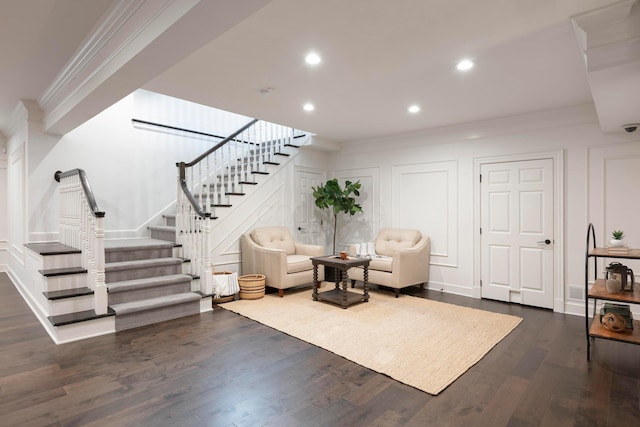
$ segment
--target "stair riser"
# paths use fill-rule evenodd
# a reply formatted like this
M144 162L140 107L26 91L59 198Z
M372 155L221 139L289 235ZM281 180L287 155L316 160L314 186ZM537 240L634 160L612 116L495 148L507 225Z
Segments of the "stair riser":
M54 276L48 277L43 277L43 282L44 284L43 291L58 291L68 289L73 289L81 287L87 286L87 274L73 274L71 275Z
M110 251L105 253L105 262L107 263L128 261L148 259L173 257L173 248L155 248L153 249L134 250Z
M61 344L74 341L81 339L85 339L102 335L111 334L115 333L115 316L101 318L62 326L52 327L55 338L57 344Z
M120 292L109 293L109 305L127 302L138 301L150 298L175 294L180 293L190 292L191 288L190 281L185 281L185 282L167 285L163 285L151 287L147 287Z
M94 295L87 295L85 296L80 296L72 298L68 298L57 300L48 300L43 296L49 306L49 310L48 312L50 316L54 316L84 311L87 310L92 310L94 307L93 303L94 299Z
M158 230L150 229L150 237L156 239L168 241L173 242L177 241L176 240L175 232L168 231L162 230Z
M174 319L190 315L200 314L200 301L192 301L186 303L178 304L165 307L148 310L125 315L116 315L116 331L120 331Z
M111 272L107 271L106 276L106 283L154 277L177 274L182 274L182 264L177 264L175 265L159 266L136 268Z
M81 254L63 254L59 255L48 255L42 256L42 265L41 269L46 270L60 268L68 268L78 266L80 266L82 261Z
M164 225L169 226L175 227L176 223L175 216L167 216L165 217L164 218Z

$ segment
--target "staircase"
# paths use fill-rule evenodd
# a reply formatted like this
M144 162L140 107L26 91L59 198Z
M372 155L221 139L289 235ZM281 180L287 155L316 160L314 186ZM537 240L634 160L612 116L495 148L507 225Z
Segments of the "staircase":
M31 296L40 310L37 314L54 340L59 343L120 331L195 314L212 309L212 298L216 292L213 283L210 239L213 221L218 218L217 214L229 214L233 208L233 198L244 196L275 168L279 167L282 159L289 159L300 145L294 143L294 131L287 133L283 127L271 127L254 120L190 163L179 163L180 185L175 214L163 215L163 224L149 227L149 238L104 239L103 221L104 213L99 210L85 174L81 169L56 173L60 196L60 242L32 243L25 245L30 251L34 264L35 297Z
M200 302L202 296L191 291L191 276L182 274L183 260L173 256L174 245L170 242L153 239L132 239L128 240L105 240L105 275L108 292L108 305L115 313L115 330L119 331L200 313Z

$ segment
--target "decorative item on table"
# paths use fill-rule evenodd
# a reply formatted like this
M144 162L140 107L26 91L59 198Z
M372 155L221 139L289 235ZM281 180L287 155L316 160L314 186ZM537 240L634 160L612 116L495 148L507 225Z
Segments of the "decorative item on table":
M374 242L367 242L365 243L360 243L354 244L355 249L356 253L356 256L363 258L371 258L375 256L375 251Z
M633 317L629 305L616 303L606 302L600 309L601 322L605 327L605 321L603 320L608 313L613 313L625 320L625 325L626 329L633 329Z
M618 280L621 284L621 291L629 292L633 292L634 282L634 275L633 270L622 264L618 262L612 262L606 267L606 271L605 280Z
M612 238L609 242L609 246L607 248L608 251L612 253L619 253L621 254L628 253L628 248L625 244L624 239L623 241L624 235L624 230L613 230L612 233Z
M347 252L345 251L340 251L339 256L341 260L346 260L347 258Z
M231 301L235 299L235 295L239 292L240 288L239 287L237 273L225 271L213 272L213 294L212 299L214 303L222 303Z

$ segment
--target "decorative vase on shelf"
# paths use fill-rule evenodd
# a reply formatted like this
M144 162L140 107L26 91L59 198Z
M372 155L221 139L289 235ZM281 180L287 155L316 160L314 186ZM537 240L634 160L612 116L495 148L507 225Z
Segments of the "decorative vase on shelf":
M620 247L625 245L623 238L624 236L624 231L620 230L614 230L612 233L612 238L609 243L611 247Z
M609 243L611 247L620 247L625 245L624 240L618 239L611 239Z

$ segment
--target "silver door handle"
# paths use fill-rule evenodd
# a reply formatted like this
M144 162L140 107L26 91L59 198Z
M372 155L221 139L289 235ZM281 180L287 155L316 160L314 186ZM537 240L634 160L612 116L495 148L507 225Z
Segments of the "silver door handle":
M539 241L535 243L543 243L547 245L551 244L551 240L547 239L543 240L545 241Z

